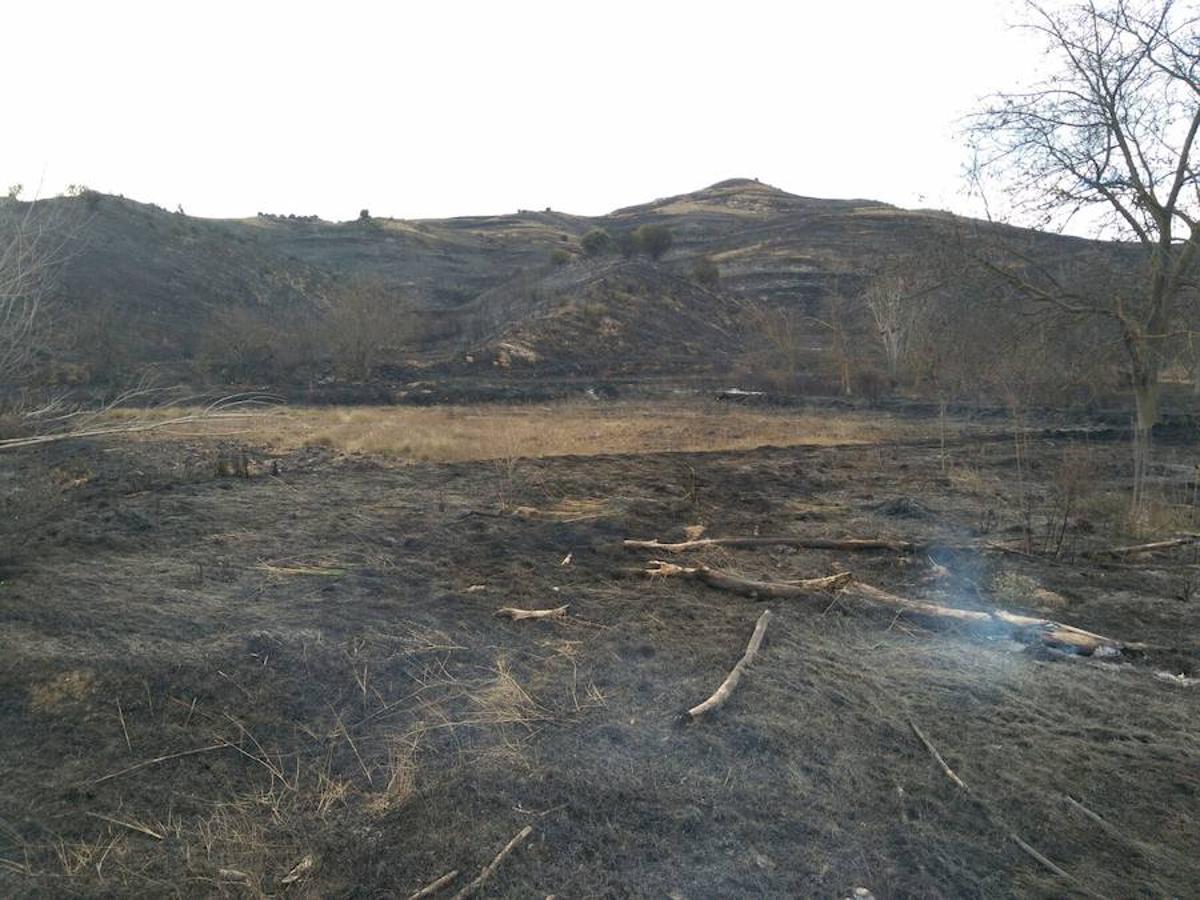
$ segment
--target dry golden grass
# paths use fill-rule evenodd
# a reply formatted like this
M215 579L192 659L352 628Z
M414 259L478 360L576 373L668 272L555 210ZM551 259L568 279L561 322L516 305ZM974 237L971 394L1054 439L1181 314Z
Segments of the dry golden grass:
M93 692L95 684L94 676L90 671L79 669L62 673L45 682L30 686L30 704L32 709L41 712L50 711L66 704L81 702Z
M715 403L682 401L669 403L562 403L522 406L360 407L286 407L253 419L232 422L190 423L185 432L157 431L155 436L230 438L279 451L317 445L343 452L421 461L507 460L551 456L751 449L762 446L868 444L918 435L920 426L880 414L751 409Z
M680 215L714 213L732 215L748 218L763 218L764 210L727 204L681 200L660 207L657 211L663 215Z

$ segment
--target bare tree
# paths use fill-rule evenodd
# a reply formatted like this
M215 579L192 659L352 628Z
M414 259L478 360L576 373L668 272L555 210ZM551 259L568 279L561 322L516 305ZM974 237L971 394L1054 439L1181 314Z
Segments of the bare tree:
M804 362L811 354L814 341L810 325L811 319L791 307L762 305L746 301L741 306L741 315L747 334L747 345L752 348L747 357L750 368L767 377L780 389L794 389L804 366Z
M976 153L976 177L999 177L1016 213L1035 217L1035 225L1063 225L1079 214L1092 217L1102 235L1130 240L1137 249L1137 261L1100 293L1082 291L1055 277L1031 277L1029 267L998 264L992 267L1034 299L1069 317L1105 317L1113 322L1125 352L1135 404L1135 510L1140 508L1152 429L1159 416L1160 376L1168 347L1186 326L1180 312L1195 289L1200 232L1200 175L1195 148L1200 125L1200 14L1195 4L1170 0L1089 0L1062 9L1027 0L1028 26L1046 40L1053 69L1042 81L1022 91L997 95L969 121L968 133Z
M809 316L808 321L824 330L830 335L833 360L836 371L839 392L846 397L853 393L854 355L851 348L857 343L861 304L841 289L841 284L835 283L824 295L820 314Z
M887 261L869 281L862 295L862 300L873 321L884 353L887 374L893 388L898 383L902 362L914 337L914 331L922 321L922 308L930 296L942 286L939 269L928 264L924 258L912 258Z

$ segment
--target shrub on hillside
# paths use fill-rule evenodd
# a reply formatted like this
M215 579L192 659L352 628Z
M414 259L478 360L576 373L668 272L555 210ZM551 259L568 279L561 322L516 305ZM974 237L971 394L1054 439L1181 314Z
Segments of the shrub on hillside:
M692 271L693 279L698 283L709 288L715 288L721 278L719 268L713 260L707 257L702 257L695 262Z
M877 402L885 396L891 389L891 381L885 372L872 368L867 368L857 373L854 379L854 386L857 393L871 403Z
M673 244L673 237L669 229L662 225L647 224L640 226L633 232L633 236L637 250L655 260L661 259Z
M581 246L585 254L590 257L598 257L614 253L617 249L616 243L610 234L602 228L593 228L585 234L581 240Z
M638 253L638 247L634 232L630 231L624 231L619 233L615 239L616 248L624 258L631 258Z

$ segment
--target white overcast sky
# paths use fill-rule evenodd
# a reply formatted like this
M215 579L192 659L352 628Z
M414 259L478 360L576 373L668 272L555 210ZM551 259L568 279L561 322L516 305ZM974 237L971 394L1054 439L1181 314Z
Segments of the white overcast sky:
M731 177L755 177L791 192L821 197L861 197L975 213L960 178L965 156L956 121L989 91L1015 87L1037 64L1041 52L1027 33L1007 27L1018 18L1011 0L868 0L680 2L669 0L583 2L432 2L68 2L20 0L5 6L0 82L6 85L0 141L0 187L22 181L27 194L55 195L72 182L204 216L244 216L260 211L352 218L365 206L378 215L427 218L543 207L588 215L691 190Z

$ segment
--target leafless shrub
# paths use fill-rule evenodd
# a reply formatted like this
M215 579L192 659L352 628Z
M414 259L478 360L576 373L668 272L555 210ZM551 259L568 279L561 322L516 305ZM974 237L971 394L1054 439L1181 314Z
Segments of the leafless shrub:
M334 296L331 307L321 324L321 329L328 344L335 367L342 377L364 381L370 378L376 367L413 342L417 333L417 319L409 303L397 291L378 281L356 280L348 283Z

